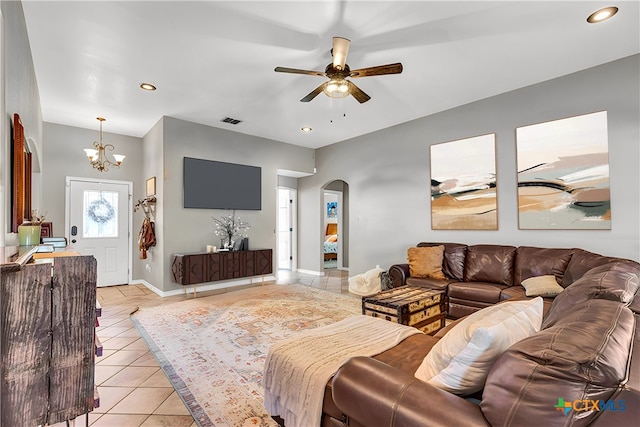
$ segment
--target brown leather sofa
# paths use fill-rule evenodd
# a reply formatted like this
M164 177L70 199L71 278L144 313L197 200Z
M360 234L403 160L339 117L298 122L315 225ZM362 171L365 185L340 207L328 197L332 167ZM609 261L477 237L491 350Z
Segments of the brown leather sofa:
M519 247L500 245L467 245L456 243L432 243L420 242L417 247L444 245L443 268L444 280L410 276L409 264L397 264L390 267L389 272L393 287L411 285L444 290L447 302L447 317L455 319L462 317L503 300L524 296L525 292L520 283L529 277L553 274L560 285L565 288L591 268L618 260L579 249L543 248L524 246ZM546 299L547 304L551 304L551 299Z
M577 249L552 249L487 245L468 246L447 243L443 267L447 280L441 281L425 280L428 287L440 286L449 295L449 307L457 317L506 299L526 297L518 282L528 277L553 273L565 290L547 302L541 331L512 345L491 368L483 391L470 396L456 396L415 378L414 373L426 355L455 322L434 336L414 335L393 348L372 358L356 357L344 364L327 386L323 408L322 426L493 426L637 426L640 408L640 265L634 261L607 257ZM396 284L417 284L400 265L403 276L393 278ZM561 407L559 399L571 405L566 415Z

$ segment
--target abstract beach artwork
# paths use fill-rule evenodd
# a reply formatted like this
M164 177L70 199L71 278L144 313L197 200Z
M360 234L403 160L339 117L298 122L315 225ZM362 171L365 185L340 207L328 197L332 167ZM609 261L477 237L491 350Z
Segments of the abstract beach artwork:
M495 152L495 133L432 145L430 149L431 179L431 217L433 230L494 230L498 228L497 219L496 157Z
M516 128L517 146L518 195L519 229L611 229L611 217L607 125L607 111L603 111L589 114Z

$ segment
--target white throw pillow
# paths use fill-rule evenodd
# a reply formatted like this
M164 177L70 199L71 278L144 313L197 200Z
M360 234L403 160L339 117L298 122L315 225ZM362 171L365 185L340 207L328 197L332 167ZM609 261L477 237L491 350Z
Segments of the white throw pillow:
M539 297L531 300L506 302L485 308L466 317L447 333L429 352L416 372L414 376L434 386L455 394L470 394L482 389L489 371L497 358L508 348L515 343L539 331L542 323L543 307L543 300Z
M541 276L531 277L521 282L526 291L526 296L536 296L551 297L557 295L565 289L558 284L554 275L545 275Z

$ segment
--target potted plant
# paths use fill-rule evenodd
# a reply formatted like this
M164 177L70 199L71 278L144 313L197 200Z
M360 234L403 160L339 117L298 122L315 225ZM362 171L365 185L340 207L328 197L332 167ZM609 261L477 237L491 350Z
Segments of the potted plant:
M218 218L212 217L215 227L214 234L221 239L221 246L232 250L234 241L233 240L234 237L246 237L245 231L250 228L250 224L240 220L240 218L235 216L235 209L232 214Z
M20 246L34 246L40 244L41 230L41 226L46 217L46 212L43 213L37 210L33 210L31 213L31 218L18 227L18 237Z

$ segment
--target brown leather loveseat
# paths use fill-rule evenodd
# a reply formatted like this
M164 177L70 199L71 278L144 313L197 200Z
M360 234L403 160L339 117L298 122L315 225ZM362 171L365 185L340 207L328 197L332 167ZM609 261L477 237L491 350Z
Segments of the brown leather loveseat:
M506 299L526 297L518 282L528 277L552 273L565 289L547 304L541 330L509 347L492 366L482 391L471 396L460 396L444 391L414 377L414 373L426 355L447 331L443 330L435 336L414 335L393 348L374 357L355 357L346 362L338 371L328 386L323 407L322 426L396 426L400 427L447 426L626 426L637 425L640 413L640 299L638 295L640 264L634 261L602 256L579 249L550 249L485 245L471 246L447 244L443 269L447 278L439 282L427 278L425 286L439 286L448 292L450 309L457 316ZM395 285L415 284L403 269L404 276L394 277ZM508 263L500 268L496 260Z

